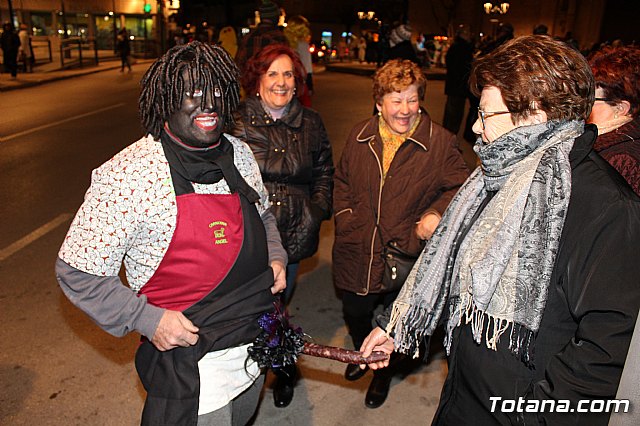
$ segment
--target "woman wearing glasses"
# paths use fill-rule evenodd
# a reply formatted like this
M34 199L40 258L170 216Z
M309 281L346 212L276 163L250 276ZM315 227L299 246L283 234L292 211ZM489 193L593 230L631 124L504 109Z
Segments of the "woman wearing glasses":
M592 56L590 62L596 83L596 96L589 121L598 126L598 137L593 148L614 167L632 187L636 193L640 195L640 120L638 116L640 111L640 48L632 46L625 47L606 47Z
M597 135L594 125L584 125L593 104L595 84L589 65L579 52L547 36L526 36L512 40L476 62L470 80L471 89L480 96L479 117L473 128L479 136L475 149L482 163L456 194L390 310L378 319L380 326L369 335L361 348L365 357L373 350L414 354L421 341L431 335L438 324L444 323L449 369L433 424L477 425L494 424L607 424L609 413L590 409L591 400L614 399L640 305L640 255L636 247L640 236L640 201L611 166L591 149ZM381 368L387 363L375 363L372 368Z

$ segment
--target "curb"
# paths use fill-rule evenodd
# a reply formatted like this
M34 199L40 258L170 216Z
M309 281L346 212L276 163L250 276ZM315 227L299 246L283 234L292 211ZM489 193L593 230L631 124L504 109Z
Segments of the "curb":
M326 64L326 70L331 72L346 73L363 76L372 76L376 73L376 68L352 67L345 66ZM440 72L431 72L429 69L425 70L423 68L423 72L428 81L445 80L446 78L446 73Z
M64 80L76 77L107 71L119 68L119 64L118 66L106 67L98 69L90 70L85 71L87 72L81 72L65 75L61 75L49 77L44 77L43 79L39 80L22 82L21 84L13 86L9 86L5 87L0 86L0 92L4 92L42 85L47 83Z
M88 69L85 71L77 71L79 72L68 71L70 74L62 74L54 76L46 77L47 74L54 72L65 72L63 71L50 71L46 73L42 73L43 75L42 79L38 80L21 82L19 85L8 86L4 87L0 85L0 92L4 92L37 86L52 82L64 80L72 78L116 69L120 68L120 64L115 64L109 65L100 68ZM138 60L138 64L147 62L144 61Z

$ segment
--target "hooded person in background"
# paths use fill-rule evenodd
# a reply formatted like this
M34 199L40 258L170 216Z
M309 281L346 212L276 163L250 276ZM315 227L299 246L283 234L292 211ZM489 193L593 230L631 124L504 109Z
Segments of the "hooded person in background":
M142 425L244 425L255 411L264 377L255 362L249 359L247 349L261 330L257 319L274 308L275 294L284 290L286 257L255 158L245 143L223 132L239 102L238 70L230 56L221 48L196 41L172 48L149 68L142 81L139 109L147 134L94 171L90 187L62 245L56 264L56 276L65 295L104 330L118 337L137 330L143 337L136 355L136 368L147 393L142 419ZM126 268L128 287L123 284L118 275L122 262Z
M231 26L225 26L220 30L218 40L218 44L224 48L231 57L235 57L237 53L238 49L238 44L237 37L235 29Z
M419 64L416 50L412 42L411 43L412 33L412 28L407 24L401 24L396 27L390 32L389 41L390 50L388 60L397 59L406 59Z
M5 71L11 74L12 78L16 78L18 66L17 60L20 46L20 40L18 36L15 32L12 24L7 22L8 23L3 24L3 31L0 37L0 46L3 51L3 64Z
M275 3L269 0L262 0L259 10L260 24L241 39L235 59L237 65L242 75L244 74L247 61L260 50L265 47L272 44L283 44L288 46L289 42L283 32L278 26L279 20L283 10Z
M313 71L311 55L309 49L309 45L311 38L311 33L309 21L303 16L299 15L290 18L287 22L287 26L283 31L288 40L290 46L298 55L305 69L306 73L304 92L299 98L302 103L305 107L311 108L311 97L313 90Z

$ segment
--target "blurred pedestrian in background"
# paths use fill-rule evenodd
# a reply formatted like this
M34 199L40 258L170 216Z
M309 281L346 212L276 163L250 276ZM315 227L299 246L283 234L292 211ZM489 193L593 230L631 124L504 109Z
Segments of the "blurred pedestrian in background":
M389 46L390 46L388 59L406 59L418 63L418 59L415 47L411 41L412 37L412 28L407 24L401 24L391 30L389 38Z
M34 58L33 51L31 43L31 37L28 31L28 28L26 24L22 23L19 30L18 35L20 40L19 57L23 65L24 72L33 72Z
M547 35L548 33L548 28L546 25L542 24L539 24L535 26L533 32L534 35Z
M364 63L365 61L366 56L367 42L364 36L361 36L358 41L357 46L357 57L360 63Z
M457 135L464 116L465 105L467 100L471 94L469 90L469 78L473 56L473 46L470 42L470 34L468 28L463 25L457 28L453 43L446 53L446 68L445 93L447 96L443 121L443 127ZM474 110L469 110L469 116L476 117L476 111Z
M496 37L487 39L478 46L478 51L475 57L479 58L491 52L514 37L514 27L509 23L500 23L498 27ZM472 144L476 142L477 137L473 129L474 124L477 120L473 112L477 110L479 106L479 98L472 93L469 95L469 110L471 113L467 115L463 136L465 140Z
M448 204L468 175L468 170L458 149L456 137L432 121L428 113L419 106L426 89L426 80L419 66L411 60L390 60L376 72L373 85L373 96L379 114L355 125L348 138L336 172L334 196L335 220L335 240L333 248L333 272L335 285L342 293L343 315L355 348L359 348L372 328L373 311L380 305L388 307L398 294L402 281L387 282L384 278L385 264L383 257L391 247L415 259L431 236ZM367 407L376 408L383 404L387 396L391 380L396 370L408 367L402 357L393 356L394 368L376 371L366 394L365 403ZM357 365L349 364L345 372L346 380L357 380L365 373Z
M595 101L588 121L598 126L598 137L593 148L614 167L625 179L631 186L636 193L640 195L640 48L634 46L620 47L605 47L590 58L590 63L596 83Z
M259 17L260 21L257 26L241 39L235 59L242 75L244 75L247 61L265 47L272 44L281 44L288 45L289 43L282 30L277 26L282 12L280 7L275 3L270 0L262 0L259 10Z
M312 106L311 97L313 90L313 74L311 54L309 50L309 45L311 38L311 31L309 21L303 16L297 15L288 19L286 28L284 29L284 33L288 40L290 46L298 55L303 65L306 72L304 91L299 98L303 105L310 108Z
M275 294L283 290L286 259L258 167L248 145L223 131L239 102L238 71L231 57L220 47L195 41L173 48L151 65L141 82L140 115L147 135L128 147L94 171L90 187L62 245L56 264L57 279L66 296L106 331L118 337L135 330L144 336L136 354L136 368L147 394L142 417L142 425L246 425L256 409L264 377L257 364L249 358L247 350L260 331L259 317L274 310ZM128 287L118 277L123 262L126 270Z
M321 221L331 218L334 165L331 146L322 120L318 113L303 106L297 96L304 88L305 71L297 54L289 46L276 44L262 49L247 62L242 81L247 96L238 109L232 134L247 142L254 154L268 192L272 211L276 218L283 245L287 252L289 261L286 274L287 285L282 298L285 304L289 302L293 294L300 261L315 254L318 248ZM285 407L291 402L297 373L295 364L285 368L273 370L277 376L274 392L274 402L277 407Z
M120 72L124 72L125 65L128 69L128 72L131 72L131 49L129 35L126 29L124 28L119 31L117 38L117 48L121 61L121 67Z
M591 149L598 133L594 125L584 125L593 105L595 82L587 61L579 52L548 36L532 35L512 39L476 62L470 78L471 90L480 95L480 108L474 129L479 136L475 149L481 163L455 196L392 307L379 318L379 326L369 335L362 348L364 357L373 349L417 355L419 346L440 325L444 324L448 371L433 425L547 424L552 425L608 424L608 410L579 409L585 400L598 401L614 399L640 307L640 253L636 248L640 235L640 200L611 166ZM525 401L525 409L508 409L519 401ZM557 409L543 409L548 401ZM380 368L385 362L371 365Z
M221 29L218 38L218 44L226 50L232 57L236 56L238 49L238 42L236 33L235 29L231 26L226 26Z
M4 23L2 35L0 37L0 46L3 51L3 64L5 72L11 73L12 78L17 78L18 62L18 54L20 46L20 41L19 37L15 32L12 23Z

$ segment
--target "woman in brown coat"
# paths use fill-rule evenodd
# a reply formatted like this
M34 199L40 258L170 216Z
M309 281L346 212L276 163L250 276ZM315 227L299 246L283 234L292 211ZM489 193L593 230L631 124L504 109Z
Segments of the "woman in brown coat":
M407 60L392 60L378 70L374 78L373 95L379 114L356 125L349 136L334 179L335 242L333 249L334 281L337 288L342 290L343 314L355 348L359 348L372 329L371 320L376 306L382 304L386 307L393 302L402 283L394 288L387 288L383 283L383 246L393 244L403 251L417 256L439 223L441 215L457 190L468 176L468 170L458 149L455 136L433 122L419 104L425 93L426 80L418 66ZM365 400L367 407L375 408L383 404L386 398L393 369L376 370ZM345 373L346 380L357 380L365 373L355 365L349 365Z

